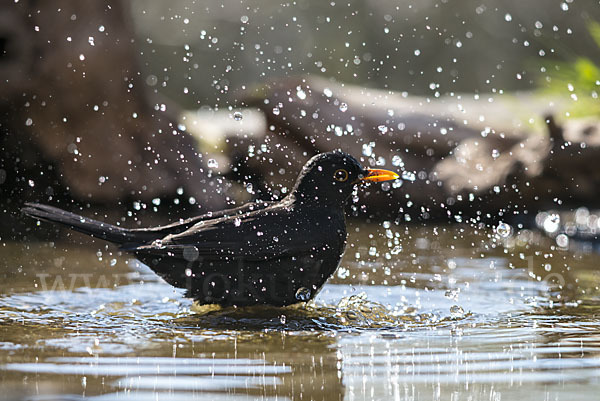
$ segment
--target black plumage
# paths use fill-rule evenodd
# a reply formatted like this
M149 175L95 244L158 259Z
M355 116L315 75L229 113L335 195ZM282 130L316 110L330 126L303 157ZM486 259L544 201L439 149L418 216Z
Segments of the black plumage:
M118 244L125 250L132 253L170 284L187 290L187 295L204 304L212 303L239 306L257 304L287 305L311 299L336 269L341 259L346 244L346 231L344 205L356 185L363 182L397 179L397 174L384 170L364 169L355 158L341 151L316 155L303 168L291 193L280 202L255 202L233 209L207 214L165 226L141 229L127 229L83 217L54 207L38 204L27 204L21 211L32 217L61 224L83 233Z

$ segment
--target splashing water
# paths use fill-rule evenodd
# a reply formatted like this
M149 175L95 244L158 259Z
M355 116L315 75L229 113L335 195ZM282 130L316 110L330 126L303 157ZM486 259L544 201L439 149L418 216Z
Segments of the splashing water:
M305 287L300 287L296 292L295 296L297 300L304 302L308 301L310 299L311 293L310 289L309 289Z
M495 231L500 237L504 238L508 238L511 235L513 230L511 226L503 222L501 222L495 227Z
M284 308L261 306L246 308L226 308L196 305L137 261L132 263L104 248L98 257L95 249L70 248L66 254L62 247L15 244L0 248L2 263L26 269L5 282L0 300L0 317L6 326L0 344L5 383L24 388L33 384L42 389L49 381L61 384L63 394L80 394L84 382L86 395L102 395L109 400L124 392L141 399L154 398L169 394L183 397L201 388L204 395L217 397L224 392L251 394L261 391L291 399L301 384L307 397L317 399L345 399L354 391L368 399L394 399L395 386L413 386L417 394L429 394L434 387L444 394L458 391L464 399L475 391L502 393L502 399L550 394L553 399L568 399L575 387L593 399L596 382L600 376L597 352L600 326L595 318L600 297L594 277L596 255L579 251L577 259L568 249L548 253L555 240L539 243L525 231L514 235L514 241L488 241L499 233L459 227L404 227L391 220L375 226L350 223L349 251L341 263L344 270L333 276L313 300ZM199 273L192 263L185 271L187 278ZM315 369L325 377L312 387ZM189 260L201 256L189 249ZM562 269L566 256L570 269ZM394 246L403 250L392 256Z

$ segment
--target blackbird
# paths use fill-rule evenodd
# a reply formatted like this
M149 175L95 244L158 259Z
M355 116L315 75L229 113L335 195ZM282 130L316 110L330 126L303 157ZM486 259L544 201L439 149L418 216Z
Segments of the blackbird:
M316 155L304 166L290 194L279 202L254 202L232 209L206 214L164 226L139 229L128 229L94 220L47 205L27 203L21 211L34 218L64 225L74 230L120 245L121 249L132 253L171 285L188 290L186 296L192 297L201 304L219 304L225 306L242 306L260 304L282 306L310 300L337 268L344 251L347 236L344 212L344 206L357 184L398 179L398 175L391 171L365 168L351 155L338 151Z

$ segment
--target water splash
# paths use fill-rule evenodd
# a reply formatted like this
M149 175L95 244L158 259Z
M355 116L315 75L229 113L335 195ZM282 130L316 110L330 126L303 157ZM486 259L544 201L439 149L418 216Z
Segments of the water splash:
M311 293L310 289L309 289L305 287L301 287L296 291L295 298L298 300L304 302L308 301L310 299Z
M499 224L495 227L495 231L497 235L503 238L507 238L511 235L513 230L511 226L510 225L503 222L499 222Z

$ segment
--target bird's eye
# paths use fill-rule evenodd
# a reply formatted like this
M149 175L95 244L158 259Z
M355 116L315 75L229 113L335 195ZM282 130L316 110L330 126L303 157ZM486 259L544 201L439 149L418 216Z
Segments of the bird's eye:
M339 169L335 171L334 175L334 179L339 182L345 182L348 178L348 172L344 169Z

